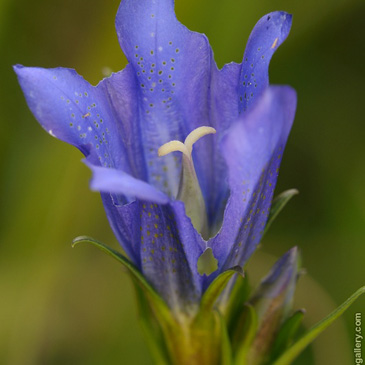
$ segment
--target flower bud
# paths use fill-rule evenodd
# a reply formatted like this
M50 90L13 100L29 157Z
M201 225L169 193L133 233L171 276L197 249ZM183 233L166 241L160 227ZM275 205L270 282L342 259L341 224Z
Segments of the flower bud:
M287 318L292 307L293 298L300 264L300 256L297 247L294 247L279 259L275 264L269 274L265 277L249 302L255 309L257 314L258 322L257 332L250 351L248 355L248 365L255 365L264 363L267 358L276 335L279 330L281 325Z

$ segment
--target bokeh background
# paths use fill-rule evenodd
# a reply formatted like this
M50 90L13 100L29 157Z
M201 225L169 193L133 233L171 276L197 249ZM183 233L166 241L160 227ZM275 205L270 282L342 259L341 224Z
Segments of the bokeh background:
M138 324L133 290L129 279L119 265L92 247L82 246L72 249L70 243L75 236L86 234L118 247L105 218L99 195L88 190L89 170L79 161L82 157L78 151L48 136L39 126L27 108L11 66L18 63L30 66L56 67L61 65L74 68L94 85L102 78L104 69L119 70L127 64L118 44L113 24L119 0L0 0L0 85L1 127L0 140L1 187L0 222L0 363L12 365L37 364L152 364ZM293 85L298 92L299 100L297 116L284 157L277 192L295 187L301 191L276 221L250 265L253 281L264 275L276 258L295 244L301 248L306 275L299 282L296 307L307 307L306 326L312 325L365 283L365 205L364 40L365 3L361 0L266 0L254 1L232 0L176 0L176 11L179 19L191 29L205 33L209 38L219 66L231 61L240 62L248 35L258 19L266 13L275 10L285 10L294 14L292 31L288 39L275 55L270 66L271 82ZM294 364L353 364L354 313L365 309L363 297Z

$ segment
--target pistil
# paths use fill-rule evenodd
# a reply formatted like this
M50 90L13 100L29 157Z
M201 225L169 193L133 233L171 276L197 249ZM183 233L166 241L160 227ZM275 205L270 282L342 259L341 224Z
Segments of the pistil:
M176 199L184 202L186 214L190 217L192 223L199 233L205 238L207 238L208 229L206 209L204 200L196 174L192 157L192 149L194 144L201 138L209 134L215 134L216 132L215 128L203 126L192 131L186 138L184 142L174 140L167 143L160 147L157 154L161 157L173 152L178 151L183 153L182 170L178 194Z

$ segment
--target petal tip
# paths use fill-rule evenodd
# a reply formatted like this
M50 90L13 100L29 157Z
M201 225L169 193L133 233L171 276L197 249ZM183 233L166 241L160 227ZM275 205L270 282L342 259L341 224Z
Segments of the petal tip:
M13 70L16 74L19 77L24 76L24 74L28 68L29 67L26 67L20 64L16 64L12 66Z
M287 12L282 12L281 18L282 20L282 33L284 36L285 37L289 34L292 24L292 14L286 13Z
M276 11L271 13L270 13L263 17L261 20L263 20L266 25L267 29L271 28L272 29L276 29L277 33L278 34L280 39L277 40L280 41L276 43L275 46L278 46L285 40L289 33L292 25L292 14L282 11Z
M24 66L20 64L16 64L12 66L13 70L16 72L21 69L25 67Z
M297 99L297 94L296 90L292 87L288 85L272 85L267 88L266 93L267 94L269 98L278 100L279 101L284 105L286 105L292 109L294 110L296 109Z

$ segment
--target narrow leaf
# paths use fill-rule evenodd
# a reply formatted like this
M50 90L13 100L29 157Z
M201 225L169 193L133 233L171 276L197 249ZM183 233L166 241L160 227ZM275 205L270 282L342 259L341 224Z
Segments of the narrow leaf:
M80 243L88 243L93 245L113 258L123 265L132 275L135 281L139 284L146 294L152 303L157 315L159 316L161 320L165 321L170 324L174 322L171 316L169 309L166 304L163 300L157 293L151 285L146 281L144 277L135 265L131 262L123 255L117 251L109 247L105 244L94 239L86 236L81 236L73 239L72 247L74 247Z
M172 362L169 359L168 353L164 339L162 329L152 311L149 303L144 292L135 280L132 280L136 291L139 319L142 330L144 333L147 345L150 351L152 357L155 364L168 365Z
M221 330L221 343L222 347L221 350L221 359L220 364L223 365L232 365L232 352L231 345L229 337L226 323L224 318L221 313L218 311L216 312L219 317Z
M295 312L292 316L287 319L281 327L276 337L271 353L271 357L272 361L280 356L288 347L292 343L295 336L302 322L305 313L302 309Z
M365 286L357 291L350 297L341 305L326 317L315 325L294 344L277 360L272 365L289 365L312 341L330 325L345 312L356 299L360 296L365 293Z
M266 226L264 231L264 235L267 232L271 225L278 215L289 201L290 201L292 197L300 193L297 189L291 189L286 191L285 191L280 194L273 200L271 208Z

